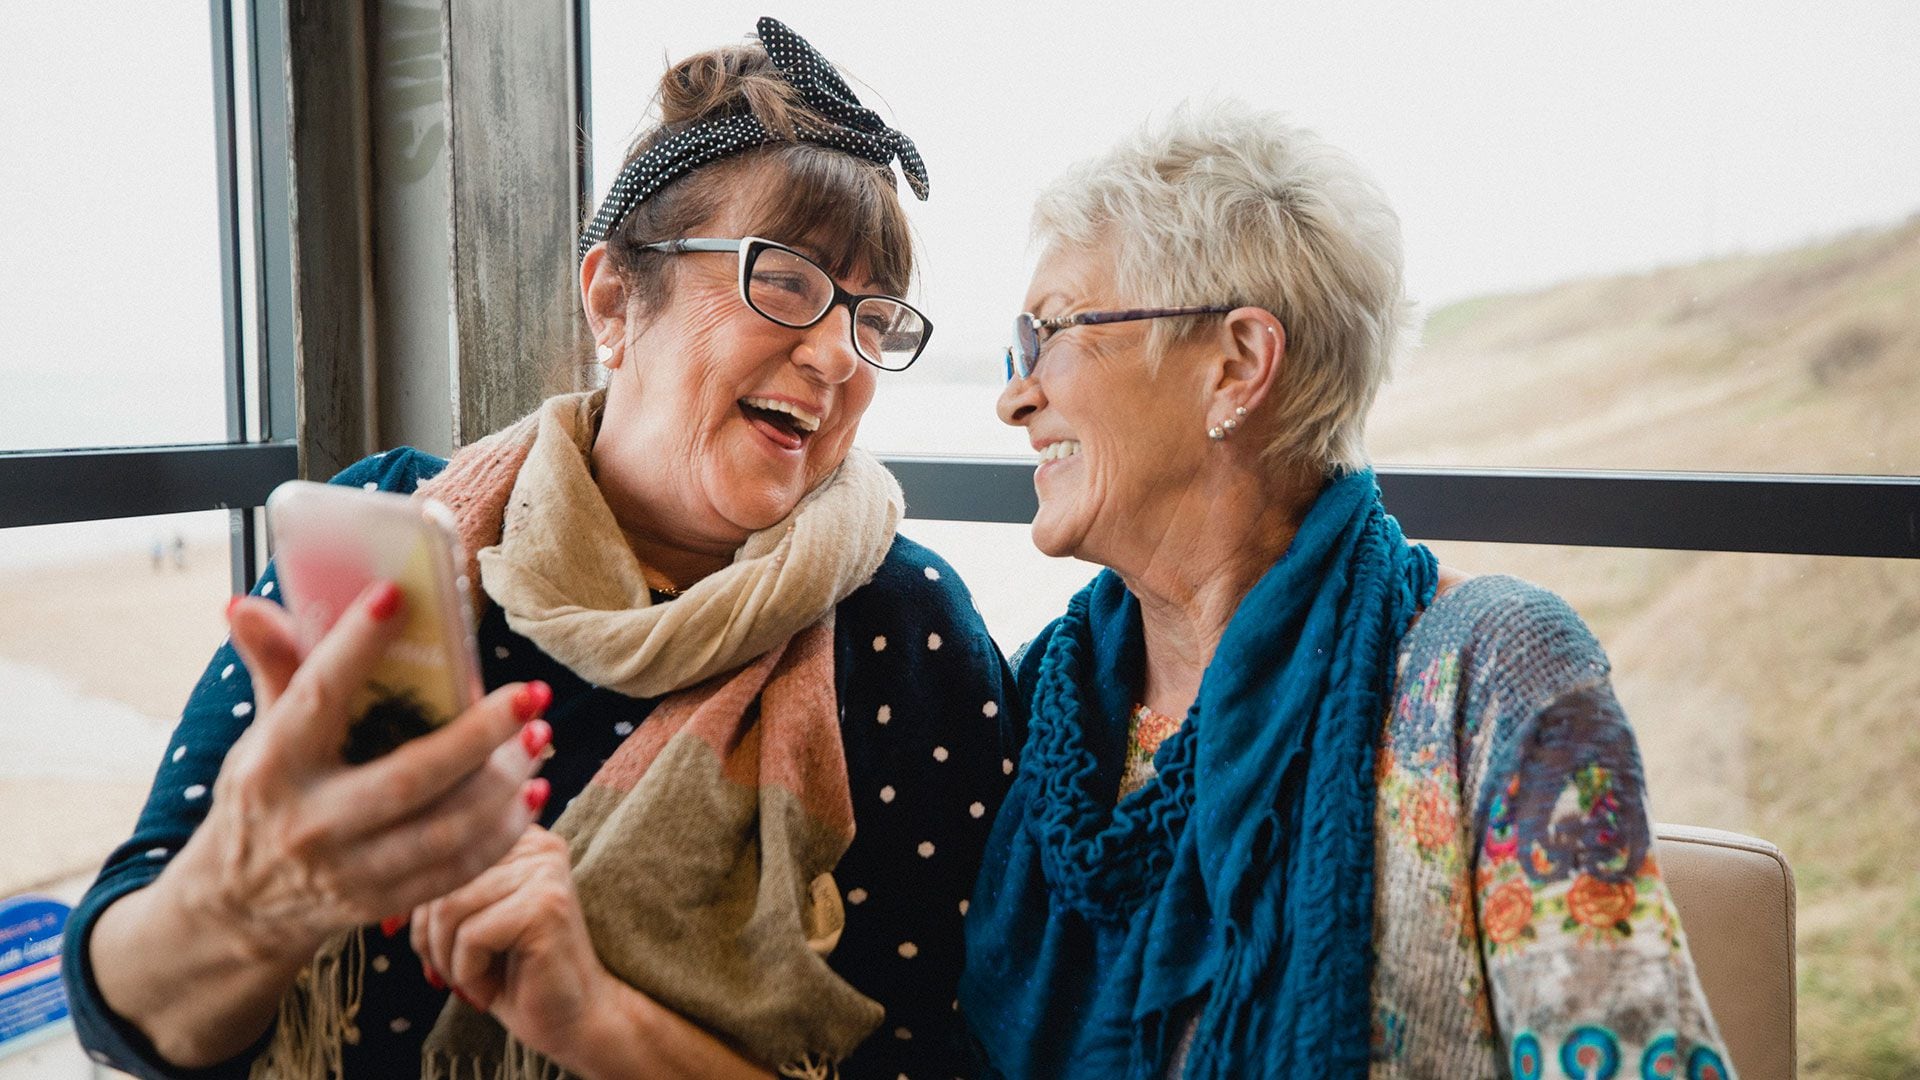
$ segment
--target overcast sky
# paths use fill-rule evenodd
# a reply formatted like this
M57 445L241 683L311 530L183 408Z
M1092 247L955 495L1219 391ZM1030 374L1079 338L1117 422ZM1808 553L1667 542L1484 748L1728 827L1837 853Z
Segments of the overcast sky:
M1747 249L1782 247L1857 226L1892 223L1920 209L1920 2L1780 4L1756 0L1390 4L1361 0L1315 3L1021 3L999 0L934 5L812 0L598 1L591 12L596 179L604 187L667 59L743 37L763 12L781 17L859 79L863 96L916 140L931 169L933 200L909 206L923 241L924 301L940 332L905 387L965 375L991 364L1026 288L1026 215L1036 188L1147 116L1191 95L1227 92L1285 112L1349 150L1380 179L1405 221L1410 286L1427 303ZM0 317L0 447L223 438L211 67L206 5L180 2L0 0Z
M932 201L909 206L925 243L925 299L940 330L935 350L996 348L1026 289L1026 214L1038 187L1144 118L1186 97L1223 92L1284 112L1351 152L1379 179L1403 217L1410 288L1426 304L1737 251L1780 247L1865 224L1894 222L1920 209L1920 11L1910 0L1793 4L1748 0L1481 3L1285 2L879 4L816 0L660 4L601 0L591 12L596 182L604 189L665 61L748 33L759 14L775 14L866 84L861 96L914 138L930 168Z

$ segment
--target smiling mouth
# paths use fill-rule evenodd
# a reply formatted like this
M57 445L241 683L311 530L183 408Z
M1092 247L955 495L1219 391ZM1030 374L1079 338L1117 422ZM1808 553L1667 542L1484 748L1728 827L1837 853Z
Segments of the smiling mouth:
M796 406L769 398L747 396L737 403L743 415L752 427L780 447L789 451L802 449L810 437L821 425L821 418Z

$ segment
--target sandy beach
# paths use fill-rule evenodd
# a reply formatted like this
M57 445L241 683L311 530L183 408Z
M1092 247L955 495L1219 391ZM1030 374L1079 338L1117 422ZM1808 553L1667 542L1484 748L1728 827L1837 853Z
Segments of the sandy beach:
M215 542L186 546L183 569L175 569L170 554L157 572L146 550L89 556L74 562L0 565L0 738L0 820L8 821L7 842L0 846L0 895L34 889L94 871L111 848L129 833L177 716L196 677L225 634L222 611L229 588L226 548Z

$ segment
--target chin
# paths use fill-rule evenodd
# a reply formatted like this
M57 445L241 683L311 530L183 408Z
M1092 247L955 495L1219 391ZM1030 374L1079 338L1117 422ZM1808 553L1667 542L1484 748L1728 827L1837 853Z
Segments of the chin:
M1046 556L1059 558L1075 556L1079 552L1081 536L1077 531L1068 527L1054 515L1050 514L1043 503L1030 528L1031 539L1036 549Z

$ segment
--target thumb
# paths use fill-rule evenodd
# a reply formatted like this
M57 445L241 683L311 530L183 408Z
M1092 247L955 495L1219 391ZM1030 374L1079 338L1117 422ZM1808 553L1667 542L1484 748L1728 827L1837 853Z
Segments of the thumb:
M274 602L250 596L235 598L227 613L232 642L251 678L257 707L264 713L282 695L300 665L296 628L290 613Z

